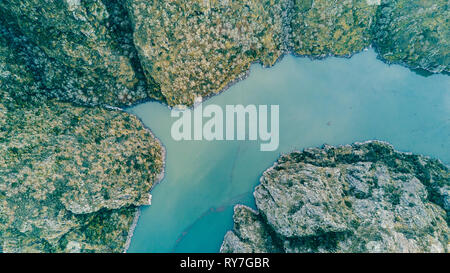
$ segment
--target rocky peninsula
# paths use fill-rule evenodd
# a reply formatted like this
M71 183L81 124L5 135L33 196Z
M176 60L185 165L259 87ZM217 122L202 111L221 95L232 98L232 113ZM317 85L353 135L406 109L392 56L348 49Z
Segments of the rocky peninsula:
M265 66L272 66L284 53L290 53L317 58L329 56L339 56L348 57L370 46L375 46L383 60L433 72L449 72L450 56L447 49L449 44L448 2L444 0L435 1L407 0L352 0L338 1L316 0L289 0L255 1L234 0L224 1L192 1L188 4L183 1L162 1L150 2L143 0L128 0L127 4L134 31L134 40L144 72L150 79L150 83L159 83L161 94L170 106L181 104L192 105L197 96L205 97L222 91L228 84L244 76L252 63L259 62Z
M337 147L325 145L322 149L314 148L281 156L271 168L265 171L254 193L258 210L254 211L246 206L238 205L234 207L234 229L226 234L220 252L449 252L450 173L448 168L439 161L418 155L397 152L389 144L376 141L367 142Z

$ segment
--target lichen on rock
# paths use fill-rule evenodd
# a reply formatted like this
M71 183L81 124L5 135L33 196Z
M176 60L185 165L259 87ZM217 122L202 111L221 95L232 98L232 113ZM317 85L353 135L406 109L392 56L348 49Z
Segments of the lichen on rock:
M388 144L374 141L365 143L337 147L327 146L321 149L309 149L284 155L269 169L261 176L261 184L256 187L254 194L258 212L242 206L235 207L234 230L226 233L221 252L448 252L450 172L447 167L438 161L422 156L397 152Z

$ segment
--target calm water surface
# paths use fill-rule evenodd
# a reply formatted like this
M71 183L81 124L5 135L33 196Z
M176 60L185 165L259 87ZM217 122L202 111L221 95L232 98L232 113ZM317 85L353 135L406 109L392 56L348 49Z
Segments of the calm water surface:
M273 152L259 152L259 142L241 141L175 141L171 138L170 130L175 118L171 118L169 108L156 102L145 103L129 109L130 113L136 114L164 144L167 150L165 179L152 191L152 206L144 206L128 252L218 252L226 230L232 229L232 207L238 203L255 207L252 194L262 172L273 164L280 154L303 148L321 146L325 143L335 145L375 139L387 141L393 144L397 150L417 153L439 158L446 164L450 164L450 77L443 75L424 77L398 65L389 66L376 59L376 54L372 50L356 55L350 59L332 58L316 61L288 56L272 68L267 69L253 64L249 78L234 85L227 91L206 101L203 105L216 104L220 106L242 104L278 104L280 108L280 148Z

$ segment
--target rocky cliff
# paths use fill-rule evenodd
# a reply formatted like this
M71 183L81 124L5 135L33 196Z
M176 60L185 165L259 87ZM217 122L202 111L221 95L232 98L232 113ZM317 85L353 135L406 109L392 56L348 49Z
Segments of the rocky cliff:
M325 146L321 149L315 148L283 155L260 179L261 184L256 187L254 194L258 211L239 205L234 208L234 230L226 233L221 252L449 252L450 173L447 167L438 161L422 156L397 152L388 144L374 141L361 144L356 144L337 147Z

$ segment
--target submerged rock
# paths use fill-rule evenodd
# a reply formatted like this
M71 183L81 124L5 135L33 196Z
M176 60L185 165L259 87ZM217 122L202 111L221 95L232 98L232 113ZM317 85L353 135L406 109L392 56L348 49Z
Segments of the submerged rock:
M244 206L235 206L234 230L227 233L221 248L221 252L448 252L450 173L447 167L438 161L421 156L397 152L388 144L374 141L365 143L336 147L326 146L321 149L308 149L282 156L275 164L262 175L260 185L256 187L254 194L258 211L254 211Z

